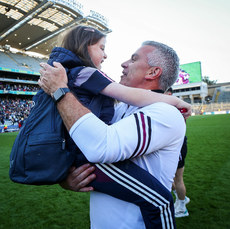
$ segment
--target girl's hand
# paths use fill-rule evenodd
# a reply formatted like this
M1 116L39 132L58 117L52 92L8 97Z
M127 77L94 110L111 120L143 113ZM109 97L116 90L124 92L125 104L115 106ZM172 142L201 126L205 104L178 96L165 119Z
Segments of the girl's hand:
M177 102L176 106L180 112L181 112L185 119L187 119L190 115L191 117L192 111L192 107L189 103L182 101L184 100L178 99L178 104Z

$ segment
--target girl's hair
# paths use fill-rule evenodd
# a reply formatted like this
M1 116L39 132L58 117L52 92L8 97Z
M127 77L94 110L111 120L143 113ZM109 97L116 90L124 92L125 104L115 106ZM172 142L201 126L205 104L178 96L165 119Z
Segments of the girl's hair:
M77 26L69 30L66 35L64 37L61 43L61 47L62 47L71 51L77 55L84 63L86 66L95 67L94 63L92 61L88 51L88 46L96 44L100 39L106 36L105 34L94 28L86 26Z

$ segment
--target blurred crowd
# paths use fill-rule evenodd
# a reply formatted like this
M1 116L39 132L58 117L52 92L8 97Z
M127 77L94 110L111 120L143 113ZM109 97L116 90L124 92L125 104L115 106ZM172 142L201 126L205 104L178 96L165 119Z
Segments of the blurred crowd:
M0 98L0 121L3 126L6 120L7 121L11 121L13 125L16 123L22 125L24 121L28 116L30 112L33 102L32 100L26 99L19 99L21 98L13 99L6 99Z
M15 84L0 84L0 90L5 90L10 91L8 90L15 91L30 91L34 92L38 91L39 87L36 85L31 85Z

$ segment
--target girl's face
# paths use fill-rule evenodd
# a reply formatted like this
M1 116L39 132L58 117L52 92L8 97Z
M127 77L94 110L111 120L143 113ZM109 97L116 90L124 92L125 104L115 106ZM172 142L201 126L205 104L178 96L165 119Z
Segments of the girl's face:
M101 69L101 65L107 57L107 56L104 50L105 50L106 37L102 37L96 44L88 46L88 51L93 63L94 63L95 66L99 69Z

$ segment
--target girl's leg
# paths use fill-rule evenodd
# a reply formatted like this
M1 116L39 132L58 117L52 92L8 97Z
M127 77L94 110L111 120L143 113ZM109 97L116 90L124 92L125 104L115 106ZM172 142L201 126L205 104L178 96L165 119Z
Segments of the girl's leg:
M171 229L176 228L175 222L173 198L170 192L155 178L149 173L145 170L141 168L134 163L128 160L124 161L111 164L96 164L96 169L95 173L97 178L89 185L94 187L95 191L98 191L112 196L119 199L133 203L139 206L142 213L143 219L147 229L154 228L160 229L164 228Z

